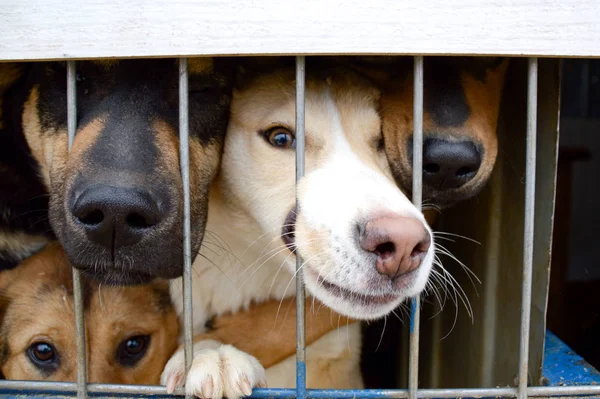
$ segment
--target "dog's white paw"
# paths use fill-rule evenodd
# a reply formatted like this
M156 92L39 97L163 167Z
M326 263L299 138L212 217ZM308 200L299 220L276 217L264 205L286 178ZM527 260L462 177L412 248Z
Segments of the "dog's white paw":
M161 385L166 386L167 393L171 394L178 388L183 387L185 380L185 356L183 350L177 350L167 363L161 375Z
M256 358L229 345L224 345L216 349L208 349L200 351L195 357L190 371L187 376L186 393L206 399L220 399L224 397L231 399L237 399L243 396L251 395L253 387L266 387L266 378L264 369Z
M161 377L161 384L166 385L167 390L170 394L177 388L181 387L186 380L186 394L197 396L204 399L220 399L224 397L231 399L238 399L243 396L251 395L253 387L266 387L266 378L265 371L256 358L229 345L223 345L216 349L203 349L195 352L194 360L186 379L184 378L185 370L183 351L176 353L168 362Z

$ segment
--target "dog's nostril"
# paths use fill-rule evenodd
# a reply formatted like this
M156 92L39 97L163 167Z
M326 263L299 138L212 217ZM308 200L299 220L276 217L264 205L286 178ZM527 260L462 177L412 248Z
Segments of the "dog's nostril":
M432 163L424 165L423 169L426 173L433 174L438 173L440 170L440 166L437 164Z
M116 248L136 244L154 228L164 220L163 215L156 201L148 190L131 187L119 187L104 185L88 185L84 187L76 187L72 189L82 192L74 199L71 209L72 215L80 224L79 228L83 228L84 233L90 241L112 250Z
M467 167L463 167L459 169L458 169L456 173L456 176L460 178L469 177L469 175L475 172L472 168Z
M430 242L429 234L427 233L425 238L424 238L415 246L411 252L410 256L411 258L423 256L426 254L429 249L431 241Z
M130 213L126 218L126 222L130 227L135 228L141 229L148 228L154 226L154 223L153 223L145 217L144 216L137 213Z
M380 244L377 246L373 252L383 259L392 257L395 253L396 249L395 244L391 242L387 242Z
M379 216L370 220L365 224L364 233L358 238L361 249L376 256L375 263L376 269L379 274L388 276L392 280L401 275L409 272L418 268L429 248L430 244L429 234L422 223L414 218L401 216L393 214Z
M98 209L95 209L88 212L83 213L82 215L77 218L80 222L86 225L92 226L100 224L104 219L104 215L102 211Z

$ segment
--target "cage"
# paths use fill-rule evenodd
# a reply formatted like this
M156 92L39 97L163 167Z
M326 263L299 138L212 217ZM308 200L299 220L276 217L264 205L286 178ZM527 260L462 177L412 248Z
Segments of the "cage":
M507 0L482 3L467 1L452 4L437 0L426 3L410 1L340 2L307 2L284 4L273 1L178 2L170 4L154 1L66 3L4 0L0 12L0 61L69 60L69 129L71 141L75 132L75 67L77 60L101 58L180 57L180 126L182 174L187 180L187 56L297 55L297 179L303 175L304 55L345 54L415 56L415 87L414 170L421 170L423 79L423 63L429 55L494 55L514 57L504 97L499 134L501 152L491 181L483 195L444 213L439 222L444 230L475 238L483 245L458 244L451 249L480 276L484 284L468 291L478 318L473 322L461 311L455 323L453 312L431 319L427 318L438 310L425 304L413 299L411 320L403 339L393 338L394 357L405 361L397 373L398 389L353 391L305 390L303 317L298 318L297 389L256 389L252 397L342 398L503 397L600 395L600 388L592 377L585 385L543 386L546 334L545 322L548 291L557 159L559 96L559 57L597 57L600 53L600 9L594 0L515 3ZM79 352L78 383L1 382L0 393L5 396L165 396L165 388L86 384L84 337L80 332L77 342ZM191 303L188 283L185 311L187 365L191 360ZM186 253L186 279L190 278L191 251L189 241L189 193L187 195ZM82 332L81 291L76 289L77 329ZM417 172L412 182L418 194L421 176ZM298 280L298 298L303 298L302 281ZM422 198L417 194L413 202L420 206ZM441 339L454 324L455 332ZM298 314L303 315L304 307L299 305ZM498 334L500 324L507 333ZM554 340L554 347L565 349ZM74 284L79 287L77 271Z

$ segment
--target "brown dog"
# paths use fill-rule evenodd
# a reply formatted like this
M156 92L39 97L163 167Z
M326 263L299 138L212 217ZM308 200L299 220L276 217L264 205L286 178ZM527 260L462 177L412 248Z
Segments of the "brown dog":
M32 380L74 381L76 377L76 350L71 268L63 251L58 245L49 244L45 249L28 259L16 268L0 273L0 313L2 317L2 326L0 330L0 360L1 370L6 379ZM150 284L133 287L116 287L100 286L94 283L86 283L83 290L84 296L88 370L88 382L130 384L157 384L164 365L177 347L179 327L177 317L172 307L167 282L163 280L155 280Z

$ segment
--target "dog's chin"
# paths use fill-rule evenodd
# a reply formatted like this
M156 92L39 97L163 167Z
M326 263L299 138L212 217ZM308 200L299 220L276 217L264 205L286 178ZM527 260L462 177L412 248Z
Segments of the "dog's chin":
M131 286L147 284L154 280L156 276L142 272L128 271L124 271L121 269L116 269L92 270L94 269L75 267L80 270L81 270L84 277L95 281L101 284L109 286Z
M425 185L423 187L422 195L425 202L432 204L442 209L446 209L450 208L456 204L474 197L480 193L486 185L487 182L490 176L488 175L487 177L477 176L471 181L457 188L447 189L442 190L437 187L432 187ZM411 187L412 183L412 178L408 179L396 179L402 187ZM407 188L407 195L412 195L412 191Z
M67 247L70 263L76 268L82 271L85 277L102 284L115 285L121 286L145 284L156 278L169 279L179 278L183 275L182 260L182 255L177 254L173 254L168 258L160 258L151 255L145 256L135 256L131 255L114 257L114 259L102 251L97 252L91 251L73 257Z

